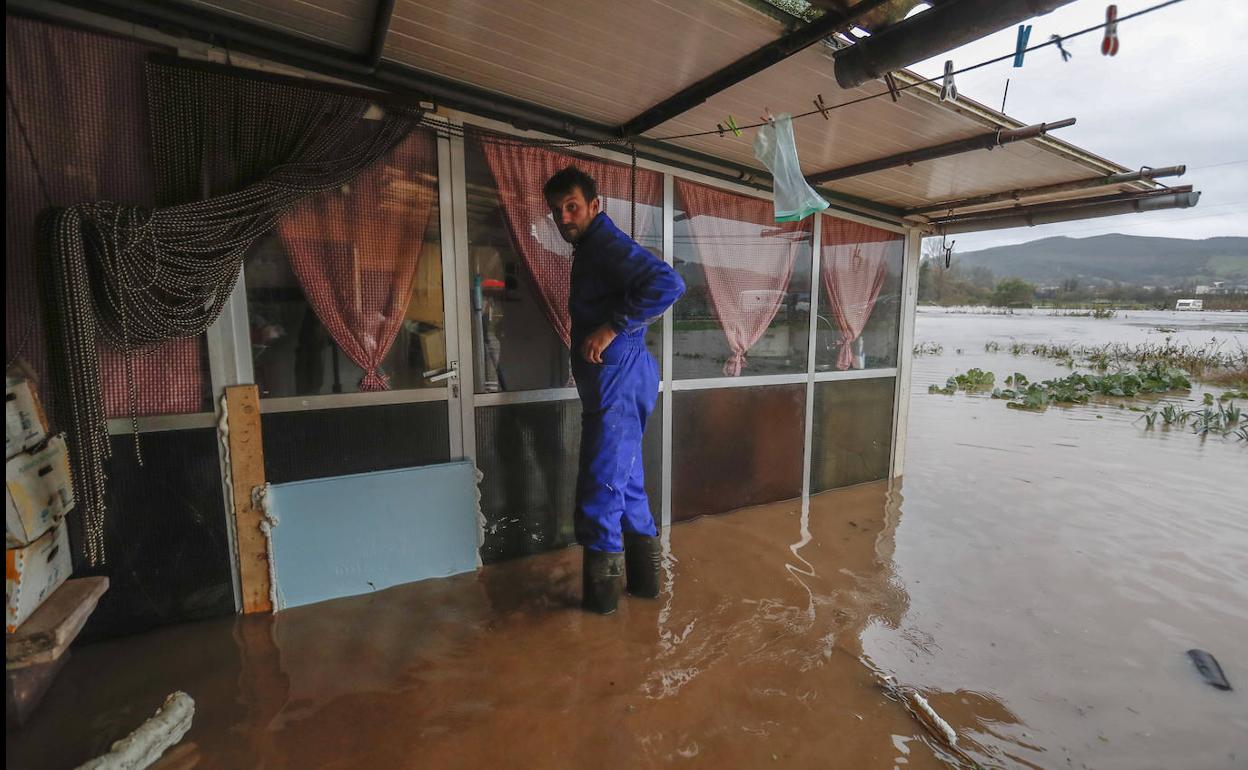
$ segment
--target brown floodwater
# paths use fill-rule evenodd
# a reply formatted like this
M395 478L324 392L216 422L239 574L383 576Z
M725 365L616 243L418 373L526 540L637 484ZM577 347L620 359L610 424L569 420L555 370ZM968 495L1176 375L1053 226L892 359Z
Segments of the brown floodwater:
M697 767L942 767L947 754L884 686L863 648L863 632L873 625L896 629L908 612L908 598L891 567L901 499L883 482L817 496L804 517L800 503L772 505L677 526L668 533L663 596L658 600L627 599L614 617L592 616L579 610L579 550L573 549L486 567L478 573L284 611L278 615L204 622L84 647L76 653L30 725L7 743L7 761L15 768L62 768L81 762L142 721L175 688L193 695L197 708L193 729L160 766L170 768L627 768L675 765ZM931 705L956 728L966 730L965 748L986 725L1010 725L1015 717L992 695L960 690L928 693Z
M196 699L195 725L159 768L615 768L660 767L925 768L976 762L988 767L1243 768L1248 762L1248 528L1248 445L1230 439L1197 437L1188 430L1146 430L1133 413L1107 402L1031 415L984 397L928 395L926 386L971 366L1038 377L1066 372L1048 361L983 352L986 340L1092 341L1153 334L1152 321L923 314L917 338L943 341L945 354L916 360L905 481L864 485L815 496L805 512L800 502L781 503L677 525L665 533L664 592L658 601L627 599L614 617L589 616L578 609L580 552L574 549L493 565L471 574L286 611L276 616L221 619L80 647L28 726L5 741L9 767L73 768L137 726L175 689ZM957 749L947 749L907 708L885 677L922 695L957 734ZM1248 318L1195 315L1178 334L1248 341ZM1214 653L1237 690L1223 693L1204 683L1184 654L1194 646ZM1171 398L1193 407L1203 390Z
M984 351L986 342L1046 342L1100 345L1107 343L1212 345L1227 353L1248 348L1248 313L1126 312L1111 320L1053 317L1042 311L1005 316L921 311L915 340L941 342L945 353L915 359L902 519L896 538L894 569L910 600L899 630L872 625L864 634L863 646L877 665L934 692L965 687L990 694L1010 708L1019 723L1002 727L983 741L1040 768L1248 768L1248 442L1158 425L1151 430L1120 398L1032 413L1011 410L985 395L930 395L927 386L973 367L995 372L998 383L1017 370L1034 380L1071 373L1051 360ZM1236 690L1225 693L1206 685L1184 653L1194 647L1215 654ZM1197 385L1193 390L1144 401L1198 410L1205 393L1225 390Z

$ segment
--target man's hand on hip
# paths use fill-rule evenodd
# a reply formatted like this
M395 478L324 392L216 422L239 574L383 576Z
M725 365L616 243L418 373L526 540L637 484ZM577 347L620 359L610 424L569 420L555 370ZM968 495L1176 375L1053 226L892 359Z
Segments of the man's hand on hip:
M602 355L605 350L618 335L617 331L610 325L606 324L594 331L583 341L580 352L585 361L599 365L603 363Z

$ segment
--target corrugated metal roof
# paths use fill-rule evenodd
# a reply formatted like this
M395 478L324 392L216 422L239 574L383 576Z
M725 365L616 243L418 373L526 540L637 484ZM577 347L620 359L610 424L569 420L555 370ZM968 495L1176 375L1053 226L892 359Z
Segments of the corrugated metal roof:
M249 22L295 33L353 51L365 51L370 39L376 7L374 0L181 0L184 4L220 12Z
M594 121L618 125L655 102L777 37L782 32L779 22L742 3L714 0L632 0L582 0L569 4L542 2L538 0L464 0L450 4L433 0L399 0L396 4L384 57L431 72Z
M765 10L747 0L582 0L568 5L526 0L396 0L383 57L449 79L598 123L619 125L676 92L785 33L774 9ZM962 197L1075 180L1124 169L1052 137L1046 137L829 182L825 189L901 209ZM898 103L883 97L832 112L828 121L813 116L794 123L803 170L812 173L1020 125L970 100L940 103L930 85L905 91ZM655 138L708 130L732 114L740 124L755 122L765 107L776 113L809 111L817 93L831 105L885 90L878 81L847 91L835 84L831 46L820 43L714 96L705 103L646 133ZM194 3L360 50L366 47L377 6L366 0L189 0ZM740 138L712 136L673 140L674 144L761 170L752 152L752 133ZM1068 198L1106 193L1102 189L1064 194ZM919 79L910 73L898 73L906 83Z

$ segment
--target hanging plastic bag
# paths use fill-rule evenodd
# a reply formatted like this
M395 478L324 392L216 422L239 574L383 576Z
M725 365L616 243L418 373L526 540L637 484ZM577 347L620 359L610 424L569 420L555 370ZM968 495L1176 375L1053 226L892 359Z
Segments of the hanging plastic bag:
M773 177L775 222L798 221L829 206L828 202L806 183L799 164L790 114L785 113L780 115L759 129L753 146L755 157L769 169Z

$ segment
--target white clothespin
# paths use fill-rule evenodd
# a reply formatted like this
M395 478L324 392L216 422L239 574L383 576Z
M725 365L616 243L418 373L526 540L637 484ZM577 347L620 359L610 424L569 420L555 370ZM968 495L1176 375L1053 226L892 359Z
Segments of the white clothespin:
M949 101L956 100L958 95L957 88L954 79L954 66L952 60L946 60L944 67L944 72L940 94L940 101Z

